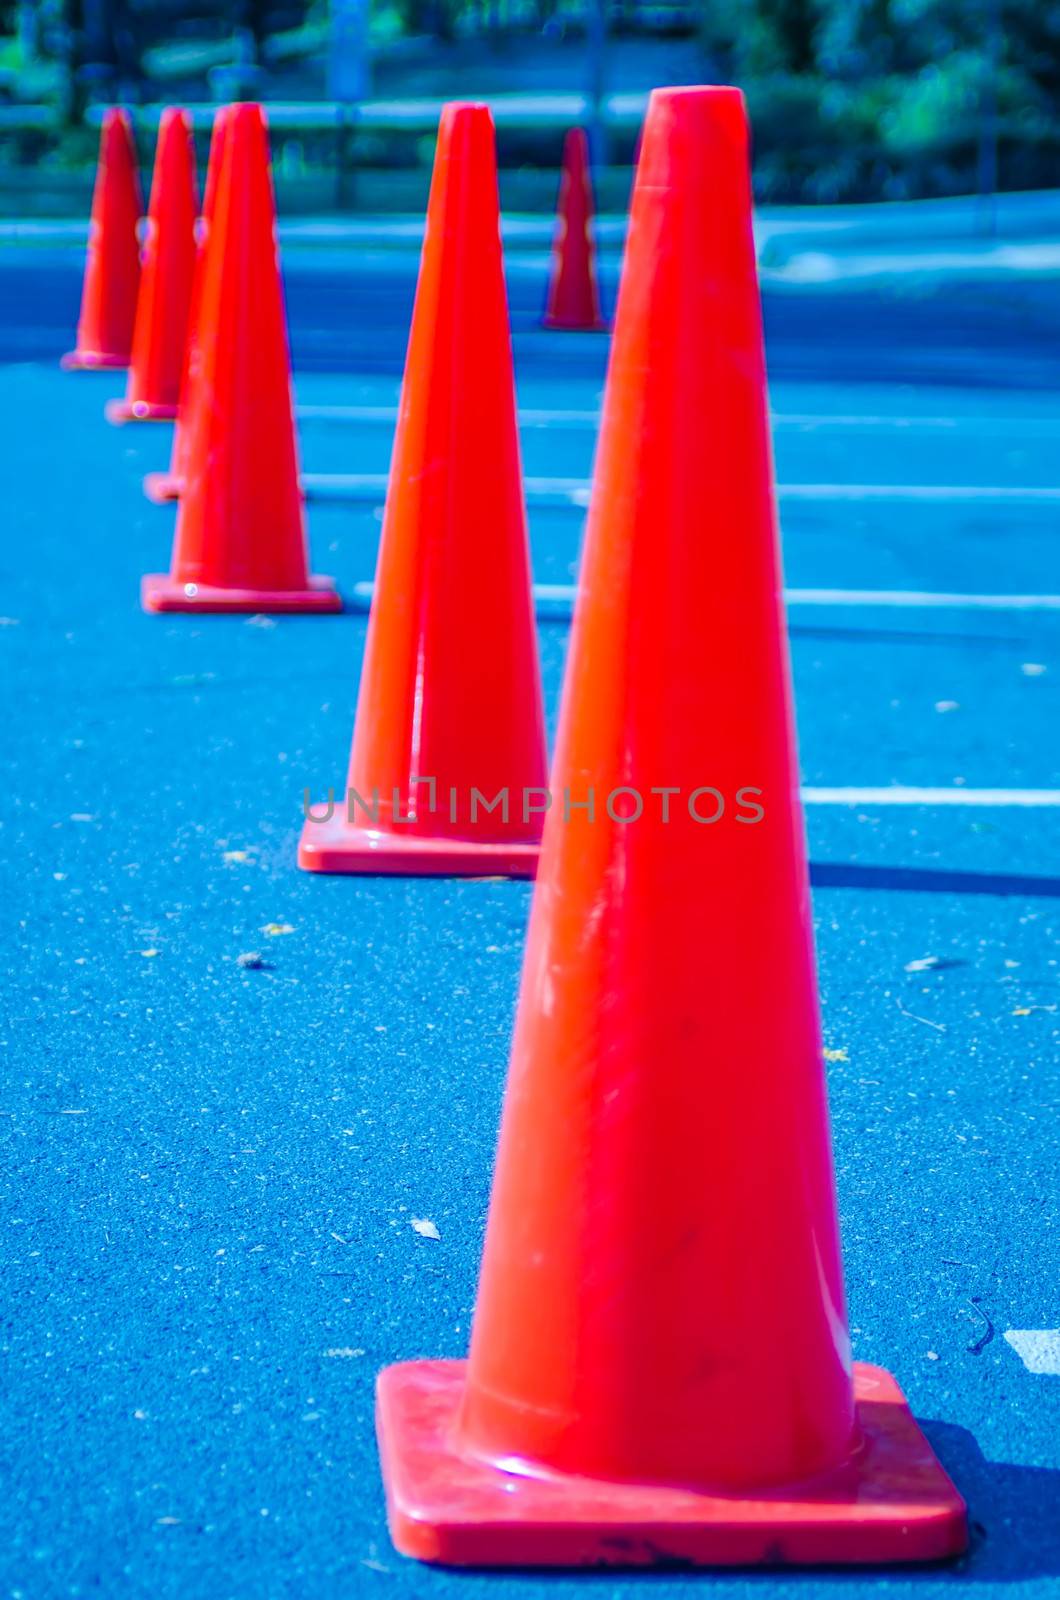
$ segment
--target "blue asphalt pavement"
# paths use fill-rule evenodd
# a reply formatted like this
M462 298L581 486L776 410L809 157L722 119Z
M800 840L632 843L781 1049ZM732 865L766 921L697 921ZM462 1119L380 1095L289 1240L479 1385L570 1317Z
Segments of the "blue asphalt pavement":
M293 865L304 792L343 782L366 618L145 617L137 604L140 573L166 567L174 515L145 501L140 478L169 459L166 427L108 428L101 411L120 379L58 373L77 313L77 253L24 247L0 253L0 416L5 524L0 570L4 686L0 1124L0 1589L3 1600L386 1596L611 1597L903 1596L979 1583L1042 1600L1060 1581L1060 1354L1056 1186L1060 806L811 804L808 808L823 1013L854 1354L892 1369L971 1508L972 1553L946 1569L849 1573L503 1575L430 1571L397 1557L386 1534L372 1426L372 1379L386 1361L465 1352L529 896L526 884L310 877ZM793 588L1056 595L1060 500L1023 493L1060 487L1060 297L1054 284L778 289L765 295L780 483L964 492L793 496L782 501L786 580ZM804 782L814 787L1057 790L1060 610L819 605L793 608L791 626ZM416 260L291 251L286 262L299 404L382 407L376 422L306 417L300 430L307 471L385 473ZM510 280L520 405L533 413L598 408L607 340L540 333L541 263L513 260ZM380 508L366 503L311 507L313 564L349 589L373 576ZM591 469L593 424L544 419L523 427L527 473L584 479ZM582 513L545 507L530 514L536 580L573 582ZM551 726L568 635L564 624L541 622L541 652Z

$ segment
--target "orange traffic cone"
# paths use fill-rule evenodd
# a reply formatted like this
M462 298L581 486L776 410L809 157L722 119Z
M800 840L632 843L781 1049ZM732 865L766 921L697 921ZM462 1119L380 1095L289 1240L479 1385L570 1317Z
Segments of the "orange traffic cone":
M448 105L442 113L358 706L345 804L319 819L307 808L298 864L314 871L517 875L533 873L537 860L547 770L518 438L509 325L499 235L499 207L492 117L484 105Z
M776 530L743 101L735 89L656 90L651 99L632 212L545 833L531 919L469 1360L391 1366L379 1377L377 1422L392 1534L403 1553L453 1564L644 1565L840 1563L935 1559L965 1547L965 1509L886 1372L851 1362L843 1299Z
M104 411L109 421L117 424L135 420L168 420L175 419L187 333L195 253L194 225L196 210L195 158L189 119L183 110L167 107L159 122L155 164L143 250L141 284L138 298L127 393L123 399L109 402Z
M551 329L595 331L606 329L607 325L601 314L592 231L594 213L587 136L582 128L573 128L566 134L550 282L544 324Z
M62 358L61 365L68 370L125 368L130 360L140 272L137 228L143 210L131 125L126 111L113 107L104 114L101 132L99 160L96 175L76 348Z
M142 588L143 607L152 611L338 611L342 603L329 579L310 578L298 470L283 297L275 235L275 217L265 121L259 105L232 107L205 267L198 331L197 368L189 398L187 478L178 513L171 573L145 577Z
M169 471L148 473L144 479L144 493L156 504L178 499L182 488L188 433L187 419L197 357L197 331L210 223L214 213L218 178L223 164L225 137L230 107L221 107L215 115L212 128L202 208L196 229L197 241L176 421L174 427Z

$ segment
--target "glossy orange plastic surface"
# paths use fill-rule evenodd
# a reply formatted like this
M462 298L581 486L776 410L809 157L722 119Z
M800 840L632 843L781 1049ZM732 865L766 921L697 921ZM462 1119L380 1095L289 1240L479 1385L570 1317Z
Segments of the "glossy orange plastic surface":
M120 423L141 420L170 420L176 417L181 373L184 361L195 256L196 181L194 148L189 120L183 109L167 108L160 118L153 179L142 252L141 276L126 396L106 406L108 420Z
M593 331L605 329L607 325L601 314L592 228L594 211L587 136L582 128L574 128L566 134L550 279L544 325L552 329Z
M346 790L329 821L306 820L298 855L301 867L321 871L488 874L533 873L542 825L537 795L546 785L546 753L519 450L509 325L499 233L499 210L492 117L484 105L448 105L442 113ZM367 800L371 810L346 803L351 792Z
M401 1549L435 1560L491 1563L925 1560L963 1547L964 1507L884 1374L874 1373L890 1419L878 1438L863 1381L856 1407L843 1295L777 537L743 99L735 89L656 90L651 99L635 187L545 831L530 923L469 1362L390 1369L381 1379L379 1424L394 1536Z
M140 276L139 245L136 232L142 213L142 201L132 131L127 112L113 107L105 113L101 129L99 158L95 182L76 348L62 359L61 365L69 371L127 367L130 360Z
M186 484L178 511L171 573L144 578L142 596L144 608L154 611L338 611L342 603L329 580L309 577L294 425L286 326L275 234L275 217L265 121L260 106L248 104L232 107L204 271L194 371L188 395Z
M187 420L194 375L198 359L198 328L206 255L206 244L215 207L217 186L224 157L225 136L230 107L218 109L213 121L204 192L202 212L197 224L197 244L176 422L174 427L169 471L146 474L144 481L144 492L148 499L160 504L178 499L182 490L189 433Z

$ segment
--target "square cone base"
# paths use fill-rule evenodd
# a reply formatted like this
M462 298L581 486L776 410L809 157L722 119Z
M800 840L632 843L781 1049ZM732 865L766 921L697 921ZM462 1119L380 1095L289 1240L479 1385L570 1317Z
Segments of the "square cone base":
M326 820L305 822L299 844L298 864L303 870L334 874L484 877L534 877L541 847L536 843L475 841L449 837L432 837L398 834L352 824L338 811Z
M214 587L198 583L181 583L166 574L153 574L143 577L141 585L142 607L148 612L247 613L337 613L343 609L343 603L330 578L312 577L308 589L277 591Z
M169 472L153 472L145 475L143 485L145 496L155 504L165 504L179 499L184 484L181 477Z
M176 419L179 410L175 403L133 401L123 398L110 400L105 404L104 413L107 421L116 425L140 421L172 421Z
M129 366L130 356L126 354L101 352L76 349L60 358L60 367L65 371L85 370L122 370Z
M454 1426L467 1372L465 1361L419 1361L385 1368L377 1384L377 1428L391 1535L399 1552L425 1561L461 1566L606 1566L631 1567L770 1566L925 1562L958 1555L967 1544L966 1507L917 1426L894 1379L879 1367L854 1365L856 1413L863 1443L855 1458L836 1473L770 1491L718 1494L651 1484L640 1485L565 1476L527 1477L454 1453Z

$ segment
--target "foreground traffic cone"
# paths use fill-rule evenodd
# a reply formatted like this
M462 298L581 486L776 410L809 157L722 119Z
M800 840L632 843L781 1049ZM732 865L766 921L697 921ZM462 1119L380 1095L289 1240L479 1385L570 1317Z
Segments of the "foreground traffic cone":
M551 329L595 331L608 327L601 314L593 237L593 202L587 136L582 128L574 128L567 133L564 145L562 171L550 280L544 325Z
M67 370L126 368L130 361L140 273L137 229L143 208L131 125L126 111L112 107L103 116L76 346L60 363Z
M536 885L469 1361L417 1361L383 1371L376 1412L392 1534L400 1551L425 1559L467 1565L664 1565L888 1562L946 1557L965 1546L964 1507L886 1372L849 1363L776 535L743 100L733 89L684 89L652 95L634 199L543 847Z
M168 107L162 114L159 124L154 170L142 258L142 270L126 396L105 406L107 419L115 424L138 420L168 420L175 419L186 343L195 256L194 228L196 209L195 157L190 122L184 110Z
M150 611L338 611L342 603L330 580L309 576L294 427L283 296L275 236L275 214L264 115L258 105L232 107L207 254L198 329L197 367L189 396L187 477L178 512L171 573L144 577L142 591L143 606Z
M325 819L308 812L299 850L299 865L316 871L528 875L536 867L546 784L546 757L519 452L510 335L501 254L493 122L485 105L448 105L442 113L404 380L346 794Z
M160 504L180 498L189 433L188 416L194 373L197 364L198 330L206 256L206 244L215 207L217 184L224 157L225 136L230 107L221 107L216 113L213 122L201 214L196 225L197 243L176 421L173 432L169 471L148 473L144 479L144 492L148 499Z

